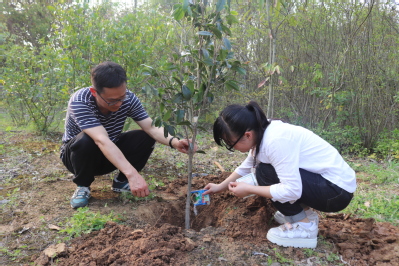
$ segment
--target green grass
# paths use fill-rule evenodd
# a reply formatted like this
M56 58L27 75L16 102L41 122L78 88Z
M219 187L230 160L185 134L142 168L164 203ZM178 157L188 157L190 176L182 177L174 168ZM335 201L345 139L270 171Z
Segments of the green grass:
M66 233L72 237L80 236L80 235L89 233L104 228L104 225L109 221L121 221L120 217L115 217L112 211L109 215L103 215L98 212L96 213L90 211L88 207L86 207L77 209L77 211L72 217L67 219L66 223L68 227L58 232L62 233Z
M351 166L357 171L357 176L358 186L353 199L349 206L342 212L347 213L351 213L363 218L374 218L378 221L383 222L389 222L396 226L399 226L399 163L390 162L386 163L371 163L364 162L360 163L355 163Z

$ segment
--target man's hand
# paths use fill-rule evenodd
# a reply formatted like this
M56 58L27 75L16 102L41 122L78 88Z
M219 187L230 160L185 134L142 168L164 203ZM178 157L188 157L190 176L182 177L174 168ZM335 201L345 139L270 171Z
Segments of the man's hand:
M178 150L179 151L183 153L188 153L189 149L189 146L192 142L186 139L178 140L176 137L172 142L172 146ZM197 145L195 144L194 144L193 149L194 153L197 149Z
M128 178L129 185L131 190L132 194L137 197L145 197L149 195L149 191L147 183L141 175L137 173L134 177Z

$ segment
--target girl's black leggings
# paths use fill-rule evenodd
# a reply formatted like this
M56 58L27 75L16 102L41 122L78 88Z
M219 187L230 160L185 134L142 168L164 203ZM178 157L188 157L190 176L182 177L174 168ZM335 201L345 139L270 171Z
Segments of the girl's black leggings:
M289 202L283 203L276 201L272 201L272 203L280 212L286 216L293 216L299 214L303 209L303 204L323 212L337 212L342 210L347 207L353 197L353 193L350 193L341 188L324 178L319 174L312 173L303 169L299 169L302 182L302 194L300 198L292 204ZM260 163L256 169L256 176L259 186L268 186L280 183L280 181L274 168L271 164Z

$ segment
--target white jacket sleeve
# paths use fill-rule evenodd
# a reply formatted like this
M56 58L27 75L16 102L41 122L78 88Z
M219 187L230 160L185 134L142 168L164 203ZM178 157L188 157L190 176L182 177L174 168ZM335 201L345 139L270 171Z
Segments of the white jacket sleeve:
M246 159L242 162L240 166L235 169L234 172L235 172L241 176L243 176L247 174L251 173L251 168L252 168L254 163L254 159L252 153L253 150L250 150L248 155Z
M272 196L272 200L282 202L280 203L290 202L292 203L301 197L302 191L302 184L299 169L299 144L291 139L285 138L279 138L274 140L266 146L267 152L271 163L275 169L280 182L280 183L272 185L270 188L270 192Z

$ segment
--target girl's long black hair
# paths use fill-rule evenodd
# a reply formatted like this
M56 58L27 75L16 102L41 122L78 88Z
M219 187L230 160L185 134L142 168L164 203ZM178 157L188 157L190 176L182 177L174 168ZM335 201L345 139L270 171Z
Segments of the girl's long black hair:
M213 128L213 134L215 142L219 145L232 148L231 145L234 139L240 138L248 131L252 130L255 132L256 142L256 151L255 156L258 154L260 145L265 131L267 127L270 123L265 114L256 101L251 101L245 106L235 104L227 106L223 111L221 111L219 116L214 123Z

